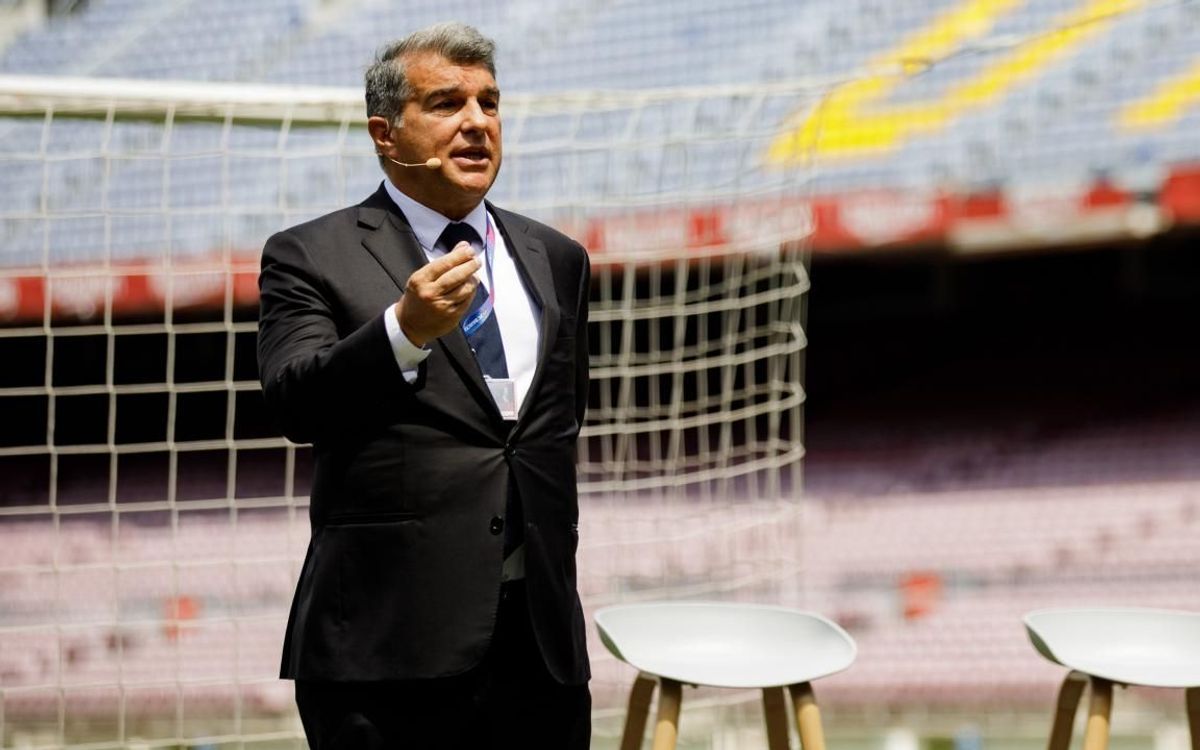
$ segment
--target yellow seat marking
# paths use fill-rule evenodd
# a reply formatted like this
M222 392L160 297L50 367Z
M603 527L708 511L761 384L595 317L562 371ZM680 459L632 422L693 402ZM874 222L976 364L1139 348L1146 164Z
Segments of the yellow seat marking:
M938 100L887 106L871 106L904 82L902 74L878 74L855 80L834 90L812 110L800 125L778 137L768 151L768 161L782 163L801 161L809 155L843 159L873 155L892 150L911 137L931 133L948 125L953 119L996 99L1108 27L1116 18L1145 4L1146 0L1088 0L1075 9L1053 19L1046 34L1039 35L1018 46L968 80L949 88ZM1001 15L1015 9L1024 0L972 0L936 19L929 29L918 33L895 50L878 57L868 69L883 67L904 70L925 61L935 62L971 41L986 35Z
M1190 69L1180 75L1163 80L1149 96L1125 106L1118 114L1117 121L1120 128L1130 131L1146 130L1164 127L1178 120L1191 108L1200 104L1200 60L1197 60Z

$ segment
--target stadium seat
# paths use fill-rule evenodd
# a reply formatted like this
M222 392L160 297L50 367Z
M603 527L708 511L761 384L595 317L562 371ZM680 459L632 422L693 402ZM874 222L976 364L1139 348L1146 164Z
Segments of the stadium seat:
M847 669L856 657L856 644L842 628L819 615L775 606L694 602L671 602L611 606L597 611L594 618L602 641L612 654L640 671L631 691L620 750L640 748L655 683L661 686L653 749L664 750L675 747L683 685L762 689L769 746L772 750L788 749L785 685L791 693L798 730L805 750L824 750L824 738L811 681Z
M1193 748L1200 744L1200 613L1138 608L1041 609L1027 614L1024 621L1030 640L1042 657L1071 669L1061 686L1048 750L1066 750L1070 743L1074 719L1084 688L1090 684L1091 694L1084 741L1084 750L1105 750L1108 746L1113 684L1186 689L1186 703Z

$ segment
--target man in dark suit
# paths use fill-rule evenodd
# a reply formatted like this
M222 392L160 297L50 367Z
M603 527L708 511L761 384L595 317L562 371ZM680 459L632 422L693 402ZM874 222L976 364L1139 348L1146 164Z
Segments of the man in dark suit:
M582 246L553 229L485 202L501 161L500 93L496 84L492 42L462 24L442 24L415 33L383 49L366 76L368 129L387 179L365 202L278 233L268 240L262 257L259 365L266 402L291 440L313 443L315 463L310 512L312 535L287 627L281 676L297 680L297 703L312 748L585 748L590 740L590 702L584 621L576 589L575 552L578 543L575 444L584 417L588 387L587 340L588 258Z

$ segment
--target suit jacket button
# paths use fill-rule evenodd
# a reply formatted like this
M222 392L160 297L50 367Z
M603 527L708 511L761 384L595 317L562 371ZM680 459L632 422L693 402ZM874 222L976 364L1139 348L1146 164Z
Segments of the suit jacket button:
M506 445L504 452L505 458L511 458L516 455L516 448L511 445Z
M491 518L489 528L491 535L498 535L502 533L504 528L504 519L498 515Z

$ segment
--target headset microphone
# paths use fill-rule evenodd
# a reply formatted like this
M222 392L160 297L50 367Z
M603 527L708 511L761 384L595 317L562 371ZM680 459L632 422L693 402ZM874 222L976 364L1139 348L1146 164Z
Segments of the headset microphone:
M439 169L442 165L442 160L437 157L432 157L423 162L415 163L404 163L390 157L384 156L390 161L399 166L406 167L418 167L423 166L431 170Z

